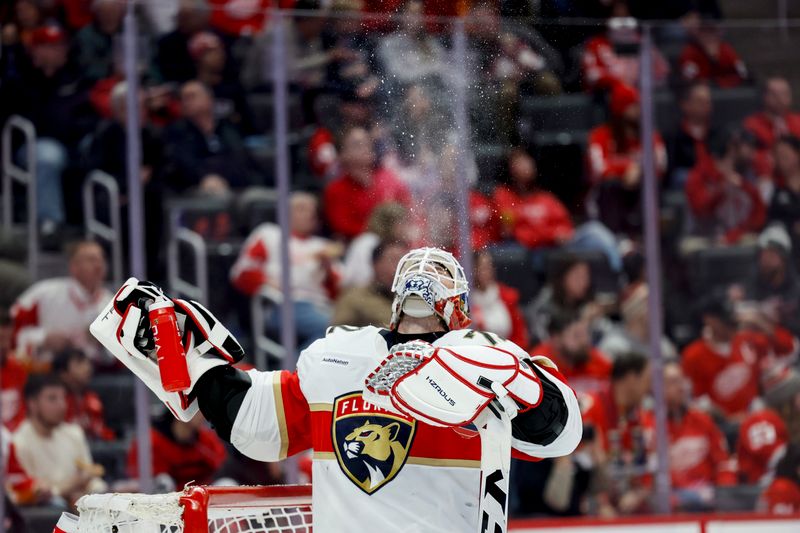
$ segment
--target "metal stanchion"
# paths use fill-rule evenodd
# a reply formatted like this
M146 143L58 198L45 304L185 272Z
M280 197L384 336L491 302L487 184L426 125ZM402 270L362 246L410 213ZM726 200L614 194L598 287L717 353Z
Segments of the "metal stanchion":
M126 112L126 163L129 203L128 209L129 225L130 274L140 280L146 277L143 230L144 220L142 185L140 173L141 166L139 85L137 51L137 28L135 10L136 2L128 2L124 23L124 57L125 77L127 85ZM138 473L141 492L152 492L152 453L150 435L149 391L142 381L136 379L135 390L136 420L136 436L138 448Z
M16 182L26 187L27 222L26 221L27 241L27 267L32 276L37 278L39 263L39 249L37 196L36 132L33 123L27 119L17 115L13 115L7 121L3 128L2 135L2 191L3 223L4 229L9 235L12 231L14 222L13 212L12 183ZM15 164L13 150L13 131L21 132L25 140L24 144L25 164L24 168Z
M96 170L89 174L83 188L84 223L87 238L101 239L107 242L111 248L112 282L115 287L120 286L124 280L122 266L122 242L119 188L116 179L104 172ZM95 192L97 188L104 189L109 199L110 220L108 225L97 218Z
M186 228L177 228L174 223L172 236L168 246L168 286L173 295L181 295L207 305L208 301L208 280L207 249L206 244L202 236L195 232ZM180 249L182 245L191 248L194 261L196 279L194 283L181 277L179 260L180 256Z
M656 423L655 434L658 463L655 479L654 507L660 514L669 514L670 508L669 438L667 428L667 417L663 386L663 365L661 349L661 340L663 335L662 308L662 279L660 245L659 211L658 194L659 181L655 169L654 139L655 135L653 105L652 62L653 51L650 27L644 25L641 46L641 124L643 167L642 205L643 213L646 266L646 276L649 290L648 305L648 326L650 361L652 376L652 387L655 403L655 415Z

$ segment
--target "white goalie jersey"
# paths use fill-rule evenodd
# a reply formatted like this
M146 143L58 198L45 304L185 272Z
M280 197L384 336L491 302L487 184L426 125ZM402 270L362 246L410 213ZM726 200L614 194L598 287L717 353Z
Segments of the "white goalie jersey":
M478 433L458 429L435 427L367 403L362 398L365 377L388 355L393 333L374 327L355 328L337 325L300 355L296 371L248 372L252 382L235 419L230 440L243 454L261 461L275 461L308 449L313 450L313 492L314 526L315 533L340 533L357 528L385 533L458 532L474 530L478 520L481 448ZM545 360L534 360L538 376L552 385L551 390L562 396L567 412L557 436L545 445L516 438L512 440L514 457L532 460L571 454L581 438L581 420L576 397L555 368ZM527 359L529 354L517 346L490 333L468 330L457 330L442 334L432 345L437 346L491 345Z

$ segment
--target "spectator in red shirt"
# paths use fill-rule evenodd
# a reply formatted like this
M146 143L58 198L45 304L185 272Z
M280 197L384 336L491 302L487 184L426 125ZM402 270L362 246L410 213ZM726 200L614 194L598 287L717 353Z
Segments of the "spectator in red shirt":
M608 19L607 31L590 39L583 45L581 56L581 69L583 84L588 92L609 91L618 84L636 85L639 79L640 55L635 51L639 48L640 38L636 20L631 17L626 2L614 1L612 17ZM670 66L659 51L653 47L653 70L656 84L661 85L666 81ZM622 49L630 50L634 53L617 53Z
M471 237L473 249L478 250L482 249L489 245L500 241L501 231L501 217L494 198L472 189L469 196L469 211L471 230Z
M690 172L685 187L687 199L693 218L693 234L727 244L736 244L743 236L760 231L766 220L766 208L758 189L750 180L749 170L754 153L754 141L751 135L739 129L733 129L716 136L711 142L709 148L711 157L700 161L696 167Z
M732 307L728 301L719 297L711 297L702 310L703 331L702 336L688 345L682 353L682 367L687 376L691 380L693 396L698 400L702 399L710 401L712 410L734 426L744 419L752 401L758 396L759 390L758 362L763 353L762 336L748 331L739 331L734 316Z
M348 240L352 239L364 231L370 215L377 205L390 201L396 201L404 205L409 205L410 197L406 188L389 170L377 166L376 156L372 141L367 130L361 127L351 127L344 132L341 139L340 160L343 172L341 176L329 184L324 191L324 207L326 220L333 233Z
M154 421L151 430L152 447L155 452L152 457L152 473L157 476L163 474L169 477L164 484L168 486L171 479L172 490L178 490L190 481L200 484L209 484L215 480L215 474L225 461L227 453L224 445L214 431L206 427L205 420L199 413L188 423L176 420L170 412L166 412ZM127 463L128 474L132 477L137 476L138 466L137 442L134 440L128 454Z
M795 445L790 448L777 466L775 478L761 496L758 505L758 510L777 515L795 515L800 513L800 447Z
M113 440L115 436L112 430L105 425L103 406L99 396L95 392L88 389L93 373L93 367L91 361L84 352L78 349L68 349L56 355L52 367L53 371L65 385L67 390L67 412L65 420L76 424L81 427L88 438L92 439Z
M585 397L581 408L583 416L585 438L593 434L592 443L601 450L602 463L597 467L606 474L598 476L606 482L597 497L599 512L602 516L612 517L621 514L631 514L643 509L649 494L646 484L647 476L647 454L642 403L650 388L650 372L647 358L641 354L631 353L620 356L613 362L610 385L596 394Z
M763 110L746 118L743 126L755 136L758 143L758 148L755 161L755 169L758 176L769 176L773 173L774 163L772 151L776 142L781 136L788 135L800 136L800 113L792 112L792 89L789 83L785 78L776 76L767 79L764 85L763 96Z
M606 387L611 375L612 363L605 354L591 345L591 337L589 325L589 321L577 313L565 309L552 314L549 321L550 339L529 350L532 356L542 355L551 359L576 392L587 394L596 393Z
M600 250L606 255L612 268L616 271L621 270L621 260L614 235L601 223L589 222L575 228L568 210L556 196L536 186L538 171L536 160L526 151L517 147L509 152L508 165L510 180L508 185L499 186L494 193L494 200L504 226L504 233L510 236L520 244L531 249L550 248L564 246L573 250Z
M519 306L519 294L517 290L496 280L496 273L491 255L487 250L476 252L474 259L473 286L470 296L471 316L475 325L475 329L490 331L510 340L521 347L526 348L529 342L527 327L521 310Z
M741 85L748 77L747 67L732 46L728 43L722 40L719 27L716 21L709 19L704 19L696 28L691 30L692 39L684 48L680 55L679 62L680 73L683 79L688 82L702 80L710 82L721 88L729 88Z
M669 461L674 499L673 504L676 509L682 511L713 510L714 487L736 484L735 465L730 456L725 437L709 415L688 405L689 394L689 383L677 361L671 361L664 365L664 397L668 414L667 427L669 439ZM648 426L652 429L655 424L653 413L649 411L646 417ZM649 447L652 451L656 447L652 442Z
M640 129L640 114L639 93L634 87L619 84L612 88L609 105L610 121L593 129L589 134L588 160L590 177L597 190L597 204L600 220L615 233L630 232L638 232L641 225L641 209L642 151ZM666 149L660 134L655 133L653 137L656 172L660 176L665 173L667 164Z
M709 156L707 145L712 134L711 127L711 120L713 107L711 89L706 81L697 81L692 83L681 92L680 104L681 119L677 130L668 141L668 157L670 169L670 186L677 188L683 188L689 173L699 162Z
M762 484L773 476L776 465L785 454L788 441L788 433L785 423L779 415L771 409L761 409L749 415L740 426L737 441L737 456L739 475L742 482L748 484Z
M505 233L522 245L532 249L546 247L556 247L569 241L574 236L574 228L569 212L556 196L540 188L536 184L538 173L536 162L531 155L521 149L513 149L509 155L508 162L510 181L508 185L499 186L494 193L494 200L501 214Z
M25 411L23 397L23 391L27 378L27 371L21 363L15 359L12 349L14 327L7 309L0 308L0 407L2 411L2 425L12 431L25 419Z

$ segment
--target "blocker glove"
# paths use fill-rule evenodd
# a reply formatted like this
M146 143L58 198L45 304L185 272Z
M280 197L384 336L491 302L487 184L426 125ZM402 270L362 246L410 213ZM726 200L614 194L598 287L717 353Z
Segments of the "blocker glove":
M191 384L186 393L166 392L162 387L148 315L148 307L158 296L167 296L161 288L150 282L129 278L90 326L90 332L102 345L143 381L172 412L180 420L189 421L199 410L196 400L192 397L191 390L204 373L217 366L233 364L241 360L244 355L242 347L232 334L202 305L193 300L172 299L180 333L180 340L185 352Z
M471 424L490 403L496 400L510 417L539 405L542 397L542 384L528 362L505 350L492 346L471 345L435 347L425 342L414 341L392 347L389 354L374 371L367 376L363 395L365 400L375 405L401 413L434 426L457 427Z

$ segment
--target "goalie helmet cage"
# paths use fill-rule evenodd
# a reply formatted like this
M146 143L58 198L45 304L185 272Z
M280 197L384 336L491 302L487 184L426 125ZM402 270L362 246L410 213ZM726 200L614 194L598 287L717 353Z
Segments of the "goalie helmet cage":
M77 533L312 533L311 485L283 485L279 486L252 486L228 487L190 486L182 492L156 495L138 494L100 494L84 496L77 504L79 516Z

